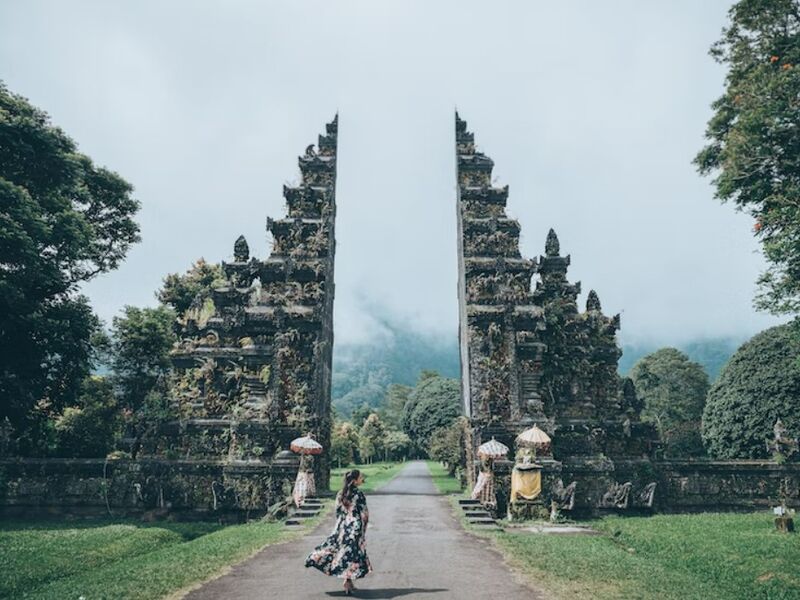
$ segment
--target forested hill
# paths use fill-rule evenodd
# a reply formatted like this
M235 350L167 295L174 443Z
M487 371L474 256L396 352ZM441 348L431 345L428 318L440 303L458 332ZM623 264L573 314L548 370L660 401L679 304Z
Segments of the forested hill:
M348 417L353 409L365 404L376 408L382 405L385 389L389 384L398 383L413 386L422 370L435 370L446 377L459 378L459 361L457 335L448 338L428 336L404 329L400 325L383 323L391 333L388 342L355 344L337 344L334 351L333 378L333 403L338 415ZM676 346L689 355L690 359L703 365L712 381L717 377L722 367L735 350L744 342L745 338L720 338L694 341ZM662 347L658 343L646 344L623 344L623 357L620 361L620 373L625 375L639 358Z
M417 381L422 370L434 370L445 377L458 378L460 369L457 336L454 331L453 337L441 338L423 335L391 324L383 323L391 333L386 342L342 345L338 343L334 347L332 401L339 415L347 417L352 410L365 404L374 407L381 406L386 386L395 383L413 386Z

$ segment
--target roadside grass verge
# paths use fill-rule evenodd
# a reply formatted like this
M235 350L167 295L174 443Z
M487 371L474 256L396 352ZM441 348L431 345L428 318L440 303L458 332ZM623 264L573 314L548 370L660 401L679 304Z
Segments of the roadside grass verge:
M460 493L462 490L460 482L458 479L450 475L445 467L440 463L436 461L428 460L426 464L435 485L441 494L451 494Z
M776 532L769 513L742 514L709 513L696 515L658 515L650 517L610 517L586 523L604 534L599 536L537 535L507 531L491 534L511 566L530 578L533 584L556 598L589 599L633 598L650 599L680 599L737 598L783 600L800 598L800 538Z
M146 524L132 521L46 522L29 523L18 521L0 523L0 598L50 599L55 598L96 600L100 599L131 600L160 598L212 577L231 564L241 561L267 545L288 540L303 534L322 518L318 517L299 530L289 531L282 523L254 522L241 525L223 526L213 523L162 523Z
M353 465L346 467L332 469L330 479L330 491L337 492L341 489L343 477L346 472L352 469L359 469L365 476L365 484L359 488L365 492L370 492L387 483L397 475L406 464L403 462L378 462L374 463L361 465Z

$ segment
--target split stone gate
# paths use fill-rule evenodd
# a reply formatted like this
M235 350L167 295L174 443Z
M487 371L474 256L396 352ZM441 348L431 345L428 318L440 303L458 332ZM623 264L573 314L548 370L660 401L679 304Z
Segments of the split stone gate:
M283 495L297 468L297 458L287 451L290 439L309 432L329 448L332 358L338 117L299 158L301 184L283 189L288 215L266 222L274 243L267 259L253 258L243 236L233 244L233 261L222 263L226 281L182 314L180 340L172 355L174 368L168 387L174 418L133 443L136 458L113 460L0 458L0 515L45 512L139 514L152 510L192 516L257 514ZM514 437L535 422L553 438L552 454L538 459L543 463L542 499L578 513L617 511L740 509L766 506L781 497L800 504L800 464L778 465L770 461L668 461L660 460L654 427L639 420L642 407L631 382L617 375L619 316L604 316L597 293L589 291L584 311L576 305L581 286L566 279L571 256L562 256L558 238L551 229L539 259L522 258L519 248L520 223L505 214L509 190L491 185L493 161L477 149L465 122L456 115L459 338L463 408L471 424L467 452L493 436L513 448ZM318 486L326 489L330 466L324 453L315 464ZM468 480L475 478L475 466L470 464Z

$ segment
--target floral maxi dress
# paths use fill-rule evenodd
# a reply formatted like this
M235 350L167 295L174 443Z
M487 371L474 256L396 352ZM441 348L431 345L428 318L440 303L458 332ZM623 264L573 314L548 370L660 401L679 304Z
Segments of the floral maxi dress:
M345 508L338 496L336 504L336 523L334 529L325 541L311 552L306 559L305 567L315 567L325 574L346 579L355 579L363 577L373 571L366 550L366 532L368 520L368 511L364 494L356 488L349 508Z

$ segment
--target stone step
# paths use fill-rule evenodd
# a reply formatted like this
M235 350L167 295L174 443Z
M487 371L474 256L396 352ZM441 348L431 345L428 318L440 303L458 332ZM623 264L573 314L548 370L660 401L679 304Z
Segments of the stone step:
M482 518L472 518L468 519L468 523L472 525L478 525L482 526L487 525L496 525L495 519L489 518L484 517Z
M314 510L321 510L324 506L320 503L315 503L303 502L300 507L301 509Z
M292 518L290 518L285 521L285 525L290 526L298 526L302 524L301 520L296 519Z
M481 503L477 500L469 499L459 499L458 502L462 507L467 506L473 506L478 505Z
M487 511L477 511L465 510L465 516L469 518L477 518L482 517L491 518L491 514Z
M320 511L318 510L312 510L298 509L291 514L295 518L309 518L318 515Z

